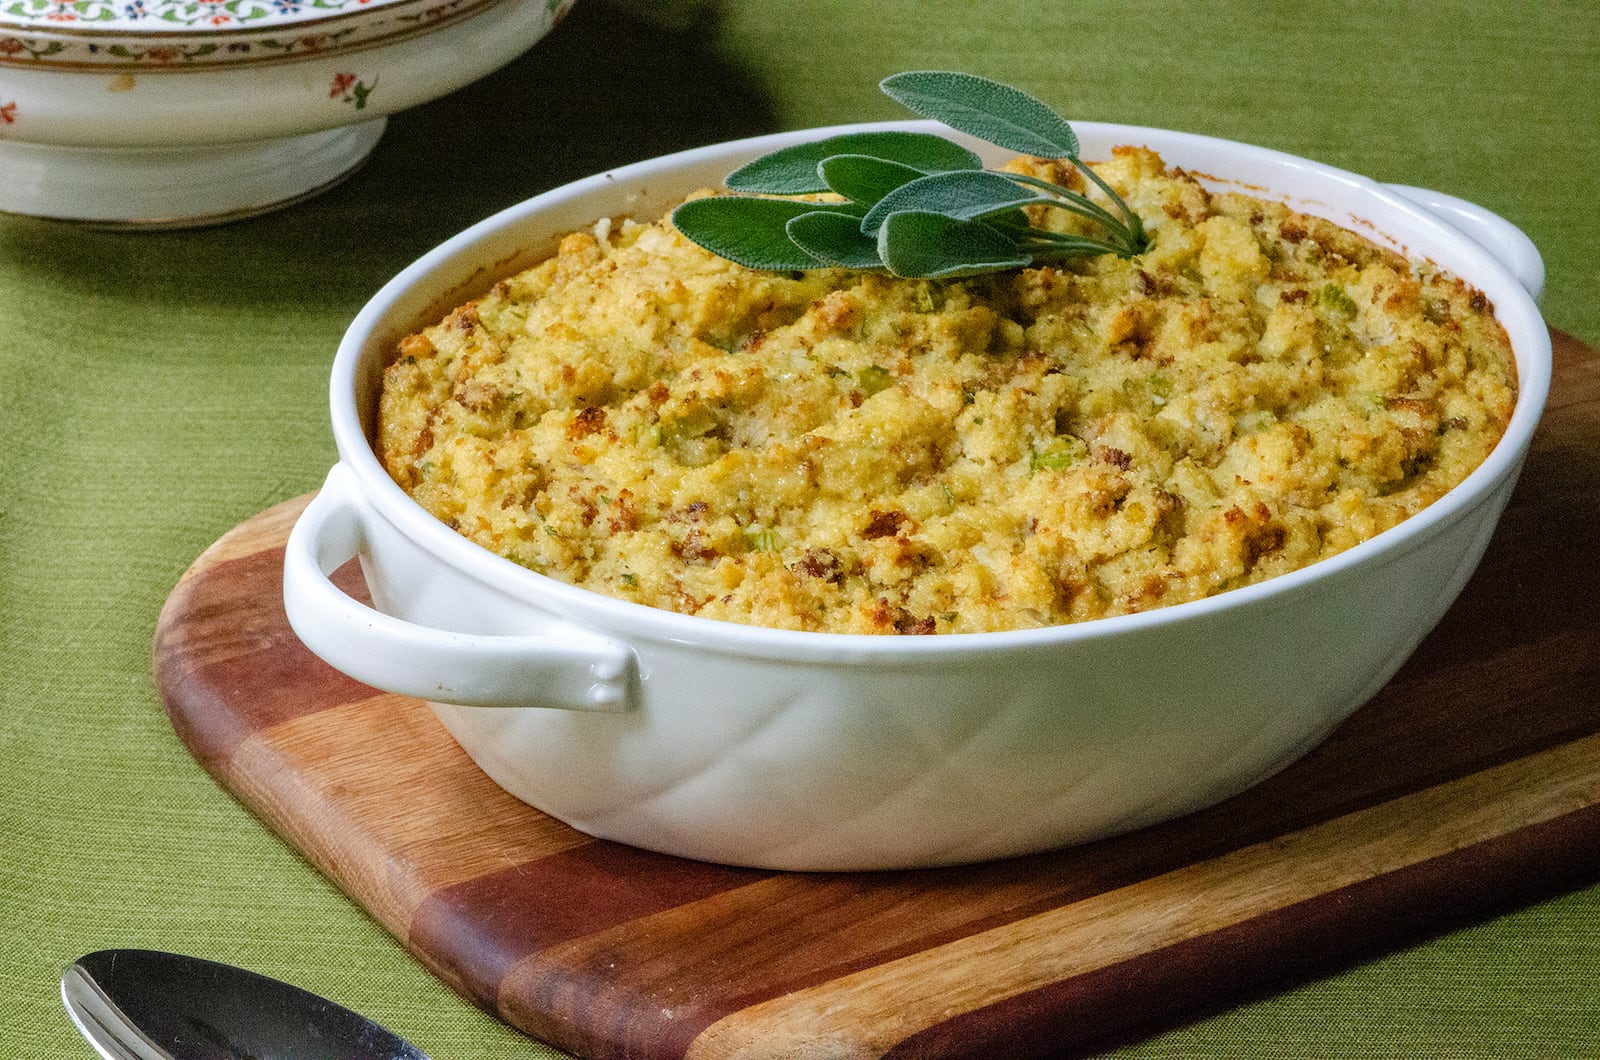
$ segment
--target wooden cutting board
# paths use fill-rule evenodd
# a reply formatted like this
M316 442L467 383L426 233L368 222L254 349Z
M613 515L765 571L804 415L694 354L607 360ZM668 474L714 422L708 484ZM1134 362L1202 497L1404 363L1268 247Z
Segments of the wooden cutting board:
M374 691L321 665L288 630L281 604L282 545L305 497L248 520L201 556L175 589L160 618L153 661L160 691L177 732L204 767L465 996L526 1032L583 1056L828 1058L1064 1055L1145 1034L1179 1018L1600 875L1600 363L1596 351L1556 333L1556 386L1521 482L1478 573L1440 626L1388 687L1308 757L1258 787L1211 810L1138 833L1052 854L954 869L862 874L791 874L712 866L589 839L507 796L475 768L420 702ZM363 592L352 566L340 575L351 593Z

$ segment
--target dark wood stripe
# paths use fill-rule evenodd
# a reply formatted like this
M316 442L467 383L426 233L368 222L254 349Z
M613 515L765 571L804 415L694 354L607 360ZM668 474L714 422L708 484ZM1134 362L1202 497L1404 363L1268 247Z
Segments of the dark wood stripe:
M329 667L309 651L289 628L282 604L282 546L210 565L200 576L186 578L171 595L159 619L153 651L158 691L180 739L203 764L225 761L245 738L279 723L377 695L377 691ZM334 580L343 590L364 601L369 598L359 568L352 562L335 573Z
M704 1029L730 1013L796 991L1290 833L1600 731L1600 698L1579 689L1600 687L1600 653L1571 651L1574 695L1505 695L1503 683L1491 679L1430 689L1426 678L1386 690L1319 748L1284 772L1218 807L1136 833L1064 851L961 868L913 872L794 876L796 884L776 902L767 887L730 891L679 917L657 917L644 929L621 917L593 923L594 933L538 957L519 980L567 984L560 994L505 1000L521 1019L554 1019L564 1035L581 1026L595 1037L563 1043L570 1049L590 1052L599 1041L621 1041L645 1055L679 1055ZM1427 711L1419 724L1414 703L1448 695L1460 711ZM738 953L737 974L723 973L729 952ZM670 1023L647 1018L665 1007L674 1011ZM562 886L575 891L586 884L576 877ZM1495 656L1487 665L1507 668L1508 659ZM542 1022L544 1037L557 1032Z
M1218 1007L1239 1003L1253 992L1278 989L1483 916L1600 879L1600 807L1590 807L1283 908L1118 965L1008 999L956 1017L905 1040L886 1055L895 1058L1067 1057L1103 1051L1141 1038Z
M417 909L410 928L410 946L428 952L432 961L482 1005L495 1009L504 977L520 962L536 951L770 877L771 873L692 861L598 840L474 879L434 894ZM551 983L552 990L564 989L568 984Z

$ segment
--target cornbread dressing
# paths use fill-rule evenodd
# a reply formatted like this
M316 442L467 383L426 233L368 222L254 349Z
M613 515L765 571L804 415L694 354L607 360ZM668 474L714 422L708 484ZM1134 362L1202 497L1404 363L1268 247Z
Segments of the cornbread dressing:
M1495 446L1511 416L1517 385L1509 342L1483 295L1425 262L1411 261L1339 226L1248 195L1211 193L1146 149L1120 148L1097 169L1144 219L1153 247L1133 260L1110 256L942 282L832 269L795 273L754 272L716 257L679 235L669 222L606 221L564 239L557 254L400 344L383 380L378 448L390 475L427 510L478 544L538 572L611 596L689 614L788 629L850 633L982 632L1076 622L1190 601L1288 572L1340 552L1414 515L1465 478ZM1063 164L1021 158L1011 168L1081 188L1081 177ZM1056 230L1090 231L1078 216L1056 209L1032 219Z

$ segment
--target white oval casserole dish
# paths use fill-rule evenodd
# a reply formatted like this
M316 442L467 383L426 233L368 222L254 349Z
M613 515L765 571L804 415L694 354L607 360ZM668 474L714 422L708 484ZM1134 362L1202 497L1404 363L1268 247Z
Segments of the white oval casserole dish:
M691 189L713 185L744 160L800 140L866 127L948 131L935 123L907 122L796 132L704 148L617 169L538 196L480 223L420 259L381 290L353 322L334 360L330 401L339 461L290 536L283 589L290 622L309 648L341 670L374 686L429 700L442 723L492 779L523 800L591 835L689 857L785 870L861 870L951 864L1034 852L1120 833L1204 807L1245 789L1302 755L1379 689L1433 627L1473 572L1513 487L1549 389L1550 337L1534 302L1543 268L1527 237L1492 213L1447 196L1387 185L1270 150L1173 131L1077 123L1086 158L1105 157L1114 144L1143 144L1216 186L1280 199L1455 272L1489 297L1515 348L1520 395L1507 433L1487 461L1452 492L1407 522L1333 558L1288 575L1201 601L1076 625L1012 632L914 637L874 637L773 630L659 611L576 588L515 565L456 534L405 495L383 470L370 445L382 366L397 340L514 270L550 253L563 233L621 213L652 220ZM326 574L358 554L378 611L361 606L334 587ZM997 163L1005 154L971 142Z

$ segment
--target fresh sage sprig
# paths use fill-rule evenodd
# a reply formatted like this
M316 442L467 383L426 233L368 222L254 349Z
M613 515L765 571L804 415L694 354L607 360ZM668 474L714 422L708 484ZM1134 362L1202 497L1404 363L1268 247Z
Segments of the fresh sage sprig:
M1132 258L1148 249L1149 241L1140 218L1105 180L1079 159L1079 142L1069 123L1036 98L1010 86L971 74L918 70L894 75L881 82L882 91L914 112L1008 150L1039 157L1068 160L1101 193L1109 207L1089 196L1036 177L985 169L978 154L934 134L898 131L848 133L773 151L733 171L724 183L735 194L694 199L677 207L671 220L683 235L721 257L753 269L788 271L828 267L883 271L904 277L956 277L1106 253ZM1024 206L1061 208L1095 222L1097 235L1059 233L1032 225ZM817 202L795 197L832 192L844 201Z

